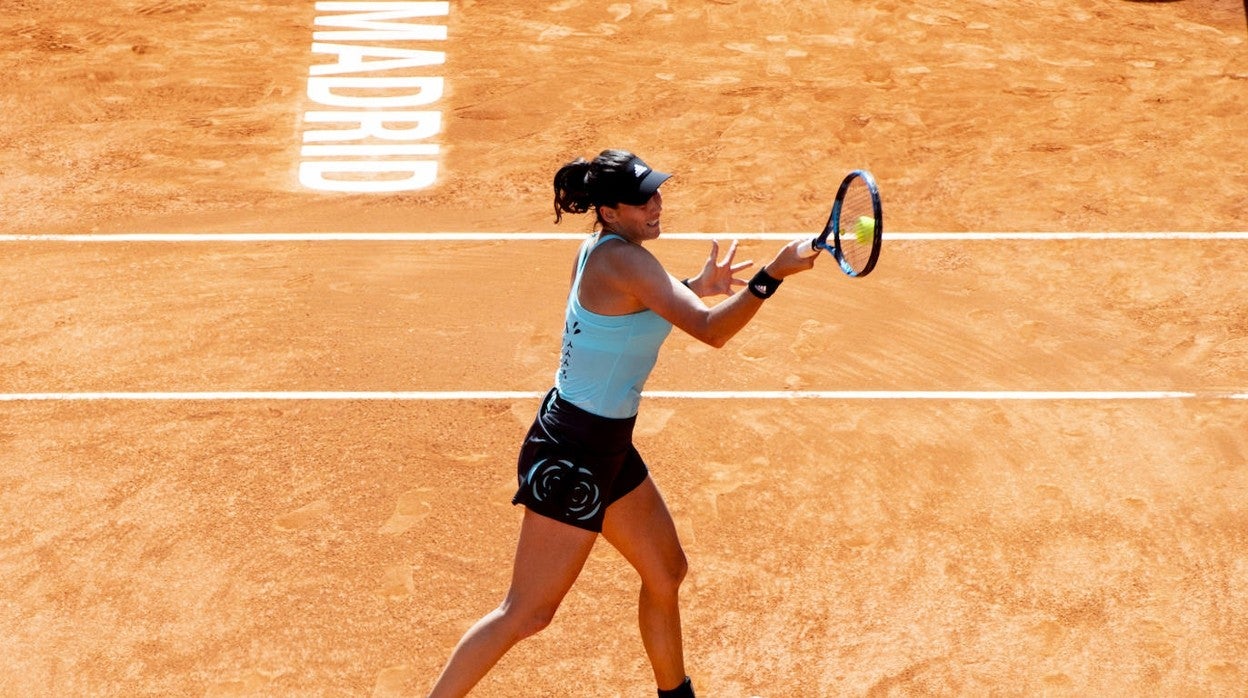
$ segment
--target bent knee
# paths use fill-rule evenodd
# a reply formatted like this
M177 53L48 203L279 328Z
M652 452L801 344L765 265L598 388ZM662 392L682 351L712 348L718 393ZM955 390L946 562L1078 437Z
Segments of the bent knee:
M677 559L672 566L670 573L673 585L677 587L684 581L688 573L689 567L687 559L682 550Z
M498 609L504 622L516 639L523 639L539 633L550 625L558 608L557 604L552 605L544 604L528 606L506 603Z
M643 580L643 585L652 593L667 596L675 596L688 573L688 562L682 550L665 563L661 569Z

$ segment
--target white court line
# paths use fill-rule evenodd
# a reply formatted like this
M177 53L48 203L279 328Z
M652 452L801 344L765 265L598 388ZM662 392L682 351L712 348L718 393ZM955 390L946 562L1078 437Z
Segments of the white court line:
M803 391L645 391L642 396L650 399L769 400L828 400L835 401L868 400L1018 401L1231 399L1247 400L1248 393L1171 391L828 391L807 390ZM241 392L68 392L0 394L0 402L63 401L461 401L539 399L546 391L245 391Z
M324 232L320 233L205 233L199 234L169 233L71 234L40 235L36 234L0 234L0 242L128 243L241 242L359 242L370 241L403 242L532 241L583 240L587 233L565 233L411 232L373 233ZM1238 231L1214 232L906 232L885 232L885 239L892 241L997 241L1008 240L1031 241L1080 240L1191 240L1214 241L1248 240L1248 232ZM812 234L799 232L759 233L691 233L665 233L662 238L670 240L702 240L723 239L788 241Z
M1248 393L1202 393L1167 391L737 391L648 391L645 396L662 399L797 399L850 400L1118 400L1161 399L1248 399ZM413 242L582 240L586 233L496 233L474 232L408 233L330 233L234 233L172 234L156 233L37 235L0 235L0 242L143 243L148 242L287 242L310 241L376 241ZM67 401L312 400L380 400L407 401L536 399L545 392L471 391L466 392L320 391L276 391L272 392L138 392L22 393L0 394L0 401ZM971 241L1016 240L1032 241L1059 240L1248 240L1248 232L1052 232L1048 233L994 232L964 233L888 233L890 240L964 240ZM663 237L676 240L705 240L725 238L752 240L792 240L804 233L668 233Z

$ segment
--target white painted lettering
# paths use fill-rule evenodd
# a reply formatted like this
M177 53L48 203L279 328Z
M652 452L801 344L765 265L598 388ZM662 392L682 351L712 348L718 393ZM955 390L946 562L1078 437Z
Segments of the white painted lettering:
M418 160L414 161L340 161L306 162L301 164L299 174L300 182L306 187L317 190L354 193L382 193L427 188L437 181L437 161ZM392 179L371 177L353 179L350 175L401 175ZM330 177L326 175L347 175L342 178Z
M305 121L313 123L358 123L359 128L326 130L311 130L304 133L304 143L325 142L345 142L363 140L371 137L386 140L416 141L429 138L441 131L441 112L433 111L389 112L360 112L314 111L305 113ZM413 123L414 127L399 129L387 128L387 123Z
M312 48L313 53L334 54L338 57L336 63L313 65L310 70L310 75L335 75L349 73L391 71L401 70L407 68L445 64L445 52L424 50L322 43L313 43ZM389 60L365 60L366 57L375 57Z
M343 156L356 157L409 156L417 155L432 156L439 154L439 146L435 144L366 144L362 145L303 145L300 153L305 157L339 157Z
M315 27L329 29L313 30L312 54L333 57L333 62L310 65L306 93L310 101L327 109L305 111L304 124L329 124L332 128L304 128L299 180L306 188L339 192L391 192L426 188L436 183L441 149L432 139L442 132L442 113L436 106L445 94L445 79L429 68L445 65L446 53L431 46L402 46L394 42L441 42L447 40L447 26L423 20L448 16L449 2L317 1Z
M442 97L444 85L443 77L309 77L307 88L308 98L321 105L354 108L385 108L420 106L431 104ZM335 88L373 91L406 88L415 88L413 93L377 97L344 95L334 92Z
M321 2L316 4L317 11L336 12L365 11L361 13L332 16L319 16L314 20L315 25L356 29L363 31L322 31L314 33L313 38L317 41L423 41L444 40L448 37L445 25L410 24L386 21L400 19L445 16L449 14L449 2Z

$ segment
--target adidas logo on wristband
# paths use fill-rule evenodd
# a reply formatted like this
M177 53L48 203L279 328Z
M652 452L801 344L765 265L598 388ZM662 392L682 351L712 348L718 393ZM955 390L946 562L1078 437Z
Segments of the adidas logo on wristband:
M758 298L762 299L766 299L770 297L775 293L782 281L771 276L761 269L749 282L748 288L751 293Z

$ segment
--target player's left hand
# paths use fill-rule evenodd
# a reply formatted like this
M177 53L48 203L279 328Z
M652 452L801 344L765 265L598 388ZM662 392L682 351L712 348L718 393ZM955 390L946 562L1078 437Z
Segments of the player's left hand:
M738 246L738 240L733 240L726 254L720 259L720 248L717 240L712 240L710 252L699 275L690 281L691 287L697 289L699 296L731 295L735 288L744 287L748 280L736 278L737 273L752 266L753 261L733 262Z

